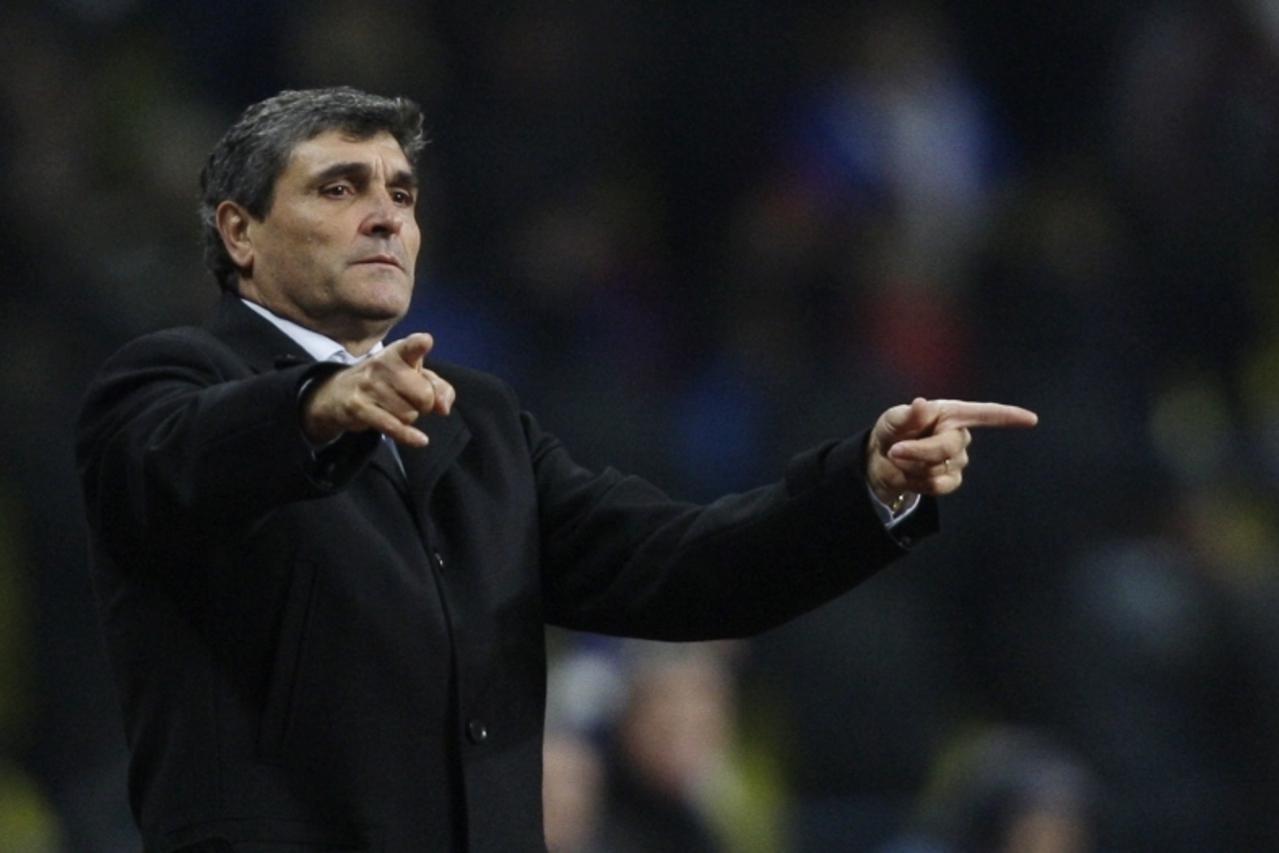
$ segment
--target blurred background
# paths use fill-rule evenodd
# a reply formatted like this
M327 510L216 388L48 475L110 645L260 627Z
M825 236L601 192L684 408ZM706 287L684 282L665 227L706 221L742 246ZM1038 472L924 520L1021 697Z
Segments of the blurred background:
M408 328L434 332L438 356L500 373L582 462L644 474L680 498L704 499L771 480L806 445L866 428L882 409L917 395L1006 400L1040 412L1034 434L980 434L965 490L943 503L943 533L845 599L750 642L670 647L554 633L545 801L553 851L885 851L1235 851L1279 848L1279 533L1279 1L899 0L895 2L549 0L537 3L231 0L8 0L0 17L0 342L0 850L136 851L124 790L126 755L112 685L98 641L70 437L80 395L97 362L132 335L205 317L218 291L201 264L196 178L208 150L244 106L281 89L341 83L418 100L431 128L419 214L427 239Z

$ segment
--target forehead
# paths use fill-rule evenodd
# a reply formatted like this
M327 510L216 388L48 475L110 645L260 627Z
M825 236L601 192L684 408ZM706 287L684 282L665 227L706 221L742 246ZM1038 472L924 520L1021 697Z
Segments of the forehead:
M302 178L338 163L364 164L374 171L383 170L387 176L402 172L414 172L398 141L389 132L381 131L362 140L340 130L329 130L297 144L290 153L282 178L297 177Z

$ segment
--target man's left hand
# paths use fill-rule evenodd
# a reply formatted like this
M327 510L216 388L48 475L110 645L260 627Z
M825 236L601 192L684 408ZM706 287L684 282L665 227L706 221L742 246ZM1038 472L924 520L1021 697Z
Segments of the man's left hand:
M894 505L903 494L944 495L959 489L968 460L973 428L1030 428L1038 423L1038 415L1026 409L1005 404L916 398L911 404L894 406L881 415L872 431L867 448L867 479L872 490L885 504Z

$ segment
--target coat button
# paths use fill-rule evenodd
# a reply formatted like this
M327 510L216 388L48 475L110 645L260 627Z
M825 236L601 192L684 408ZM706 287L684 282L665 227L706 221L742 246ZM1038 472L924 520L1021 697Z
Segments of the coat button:
M437 550L432 551L432 557L438 569L443 570L445 567L445 562L441 553Z
M484 742L488 739L489 733L485 723L481 720L476 718L470 720L467 725L467 735L469 740L474 744L480 744Z

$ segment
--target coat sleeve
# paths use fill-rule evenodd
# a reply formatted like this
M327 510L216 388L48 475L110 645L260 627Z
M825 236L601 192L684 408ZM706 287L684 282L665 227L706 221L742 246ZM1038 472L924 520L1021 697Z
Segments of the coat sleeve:
M251 519L283 503L328 495L348 481L376 444L365 435L349 436L316 455L301 431L299 393L304 384L340 366L310 362L256 375L213 337L194 329L162 332L135 341L108 360L88 390L77 427L77 460L91 525L107 538L126 537L154 540L210 520Z
M579 630L670 640L710 639L750 635L782 623L841 594L905 553L913 538L936 530L936 504L929 499L916 511L909 536L890 535L874 511L865 485L863 454L865 435L817 447L792 459L783 481L741 494L728 495L706 506L672 501L648 482L610 470L595 474L574 463L563 446L525 414L524 426L531 450L538 496L548 621Z

